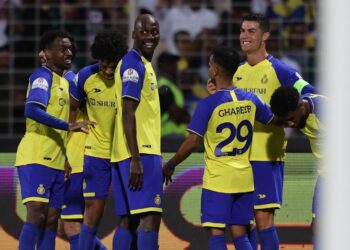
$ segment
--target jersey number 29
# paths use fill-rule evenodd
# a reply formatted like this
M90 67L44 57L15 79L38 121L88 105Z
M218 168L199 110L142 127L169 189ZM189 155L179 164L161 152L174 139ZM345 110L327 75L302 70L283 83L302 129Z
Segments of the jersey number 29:
M238 124L237 128L231 123L227 122L220 124L216 129L216 133L221 133L225 129L229 129L230 131L229 137L224 140L217 145L215 149L215 156L219 157L222 156L233 156L242 154L246 152L250 147L252 141L253 131L253 127L249 120L244 120ZM241 148L232 148L232 151L228 152L223 152L222 149L227 145L231 143L236 137L239 142L245 142L244 146ZM242 135L242 132L245 127L247 131L246 135Z

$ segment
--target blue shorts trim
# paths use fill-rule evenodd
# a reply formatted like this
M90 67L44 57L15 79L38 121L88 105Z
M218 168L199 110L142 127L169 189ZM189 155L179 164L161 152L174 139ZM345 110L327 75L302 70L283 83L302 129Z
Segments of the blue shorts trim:
M111 181L112 175L111 170L112 172L112 166L110 162L110 159L100 158L85 155L84 158L83 181L83 193L84 199L100 199L104 200L108 197Z
M64 219L82 219L84 214L85 202L83 196L83 191L82 187L83 181L83 173L75 173L70 175L70 177L65 183L64 199L64 203L62 207L61 218Z
M201 206L201 222L204 227L208 227L225 228L226 226L237 225L250 225L254 218L253 196L253 192L232 194L224 193L217 192L205 189L202 189Z
M24 204L30 201L36 201L41 202L48 203L49 207L61 209L63 203L64 183L64 171L55 169L45 166L38 164L30 164L17 167L20 184L21 188L22 202Z
M254 209L259 209L280 208L282 203L283 190L284 176L284 162L270 162L252 161L251 163L253 171L254 179L254 184L255 188L254 193Z
M141 157L143 168L143 187L139 190L130 190L128 186L130 171L130 158L114 164L113 175L113 188L115 207L117 215L138 214L149 212L162 212L163 192L163 185L162 162L161 156L143 154Z

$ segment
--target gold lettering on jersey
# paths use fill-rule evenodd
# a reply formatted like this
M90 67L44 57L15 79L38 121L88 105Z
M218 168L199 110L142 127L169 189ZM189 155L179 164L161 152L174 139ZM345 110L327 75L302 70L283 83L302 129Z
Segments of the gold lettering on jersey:
M115 101L111 101L97 100L93 98L88 98L88 103L93 106L104 107L109 107L116 108L116 103Z
M266 88L243 88L244 91L245 89L245 91L259 95L262 95L267 93L267 92Z
M248 106L242 106L231 108L222 109L218 111L218 115L221 117L228 116L236 115L250 113L251 111L251 106L247 105Z

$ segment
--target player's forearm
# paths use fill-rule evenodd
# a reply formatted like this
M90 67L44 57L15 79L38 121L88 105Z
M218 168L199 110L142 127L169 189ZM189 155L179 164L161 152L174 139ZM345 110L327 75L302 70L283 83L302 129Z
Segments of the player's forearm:
M42 108L39 104L33 103L27 103L26 102L24 115L29 118L40 123L52 128L63 130L68 130L69 128L69 123L63 120L57 118L49 114L44 110Z
M128 148L129 148L131 155L131 157L140 157L139 152L137 140L136 120L135 113L126 111L125 113L123 110L123 120L122 118L123 123L123 127L126 138Z
M70 97L70 107L69 122L75 122L76 120L78 109L80 105L80 102L76 100L76 99L71 96Z
M183 161L195 151L198 147L201 139L198 135L192 134L190 134L182 144L176 153L171 159L171 160L173 164L174 162L175 166L179 164Z

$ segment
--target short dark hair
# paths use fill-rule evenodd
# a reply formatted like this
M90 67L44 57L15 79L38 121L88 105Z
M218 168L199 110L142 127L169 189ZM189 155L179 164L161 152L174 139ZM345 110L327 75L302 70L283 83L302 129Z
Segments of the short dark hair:
M128 51L128 47L126 39L124 35L118 31L114 30L106 30L100 32L96 35L93 43L91 46L91 53L93 58L99 60L106 60L110 62L116 62L120 60Z
M215 48L214 48L212 52L213 60L216 64L220 66L226 73L229 76L233 76L240 64L240 58L239 54L235 49L223 46L219 46Z
M293 87L286 86L282 86L277 89L274 92L271 97L270 102L271 109L274 114L278 116L284 117L288 115L288 113L294 111L298 108L299 100L300 96L298 91Z
M56 38L68 38L71 42L73 46L73 54L77 53L76 52L75 41L73 37L69 32L62 30L51 30L46 32L42 35L42 36L40 40L39 47L40 50L50 49L54 42Z
M257 13L252 13L247 15L242 18L242 22L247 21L253 21L258 22L260 27L263 32L270 32L270 24L269 20L265 15Z

